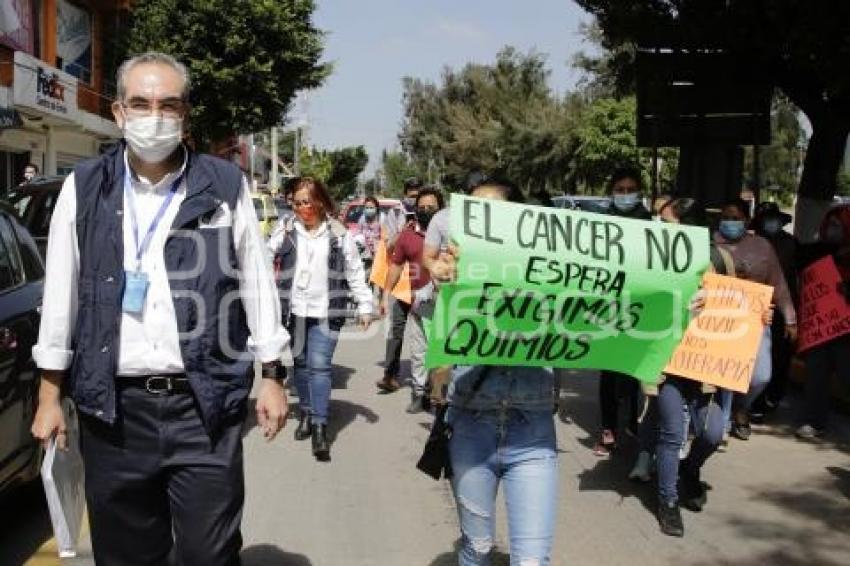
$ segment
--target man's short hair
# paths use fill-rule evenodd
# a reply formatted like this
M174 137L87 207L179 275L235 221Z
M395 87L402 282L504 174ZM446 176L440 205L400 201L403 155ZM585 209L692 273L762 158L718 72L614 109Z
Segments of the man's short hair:
M630 179L636 182L639 190L643 190L643 183L642 176L638 168L631 166L622 166L615 169L608 183L608 191L611 192L616 184L623 179Z
M25 170L28 168L33 168L36 174L38 174L40 170L38 166L34 163L30 162L31 163L27 163L24 168Z
M118 101L123 101L126 94L126 87L124 80L127 73L135 66L141 64L162 64L173 68L181 77L183 81L183 89L182 96L184 100L188 100L190 89L190 77L189 72L186 66L171 55L161 52L149 51L126 60L120 65L116 74L117 94Z
M422 181L417 177L411 177L404 180L403 185L403 189L405 193L411 190L415 189L419 189L423 187Z
M421 189L418 193L415 202L415 204L418 208L420 200L424 197L429 196L433 196L437 201L439 209L444 209L444 198L442 192L437 189L433 187L426 187Z

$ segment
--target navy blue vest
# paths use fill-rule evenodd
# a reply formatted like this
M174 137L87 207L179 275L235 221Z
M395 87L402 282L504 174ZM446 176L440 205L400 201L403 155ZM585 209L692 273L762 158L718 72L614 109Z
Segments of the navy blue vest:
M349 287L345 272L345 259L342 244L346 231L345 226L335 220L331 219L328 226L330 242L328 258L328 325L331 330L340 330L344 324L349 296ZM276 279L281 305L283 324L289 327L291 320L291 293L298 250L295 237L294 218L290 217L282 221L285 236L280 247L275 253L274 262Z
M163 251L177 320L182 358L206 428L213 436L225 419L242 416L253 379L252 360L246 349L248 330L243 306L238 294L237 263L231 227L199 228L224 202L234 211L242 186L242 174L234 164L209 156L189 153L186 169L187 192L175 218ZM80 410L111 424L117 419L115 380L117 371L122 295L124 284L123 200L124 148L123 142L99 157L82 162L74 169L77 203L76 227L80 257L77 320L72 347L74 352L69 381L70 391Z

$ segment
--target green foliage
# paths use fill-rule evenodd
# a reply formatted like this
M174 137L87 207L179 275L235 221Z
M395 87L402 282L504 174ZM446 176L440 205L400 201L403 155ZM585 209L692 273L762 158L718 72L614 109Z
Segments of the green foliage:
M774 98L771 118L772 140L770 145L760 147L760 184L762 188L772 193L777 200L784 203L790 203L799 181L799 171L802 165L802 145L805 140L805 133L797 117L799 111L787 97L780 95ZM744 171L754 171L754 156L752 148L746 148Z
M522 54L508 46L499 53L494 65L469 64L459 71L445 69L440 86L412 78L404 78L404 95L405 117L400 138L404 152L409 156L413 169L421 172L435 167L441 172L443 181L451 186L461 186L471 172L478 171L505 175L526 188L531 186L562 190L567 186L574 141L569 133L574 125L571 100L554 97L547 86L548 72L541 54Z
M369 159L365 147L361 146L341 148L329 152L332 168L331 173L328 179L328 184L339 198L346 196L355 192L359 175L367 165Z
M405 153L398 151L384 151L382 155L381 173L380 177L381 183L372 187L367 187L367 191L372 188L372 193L379 193L383 196L389 196L398 197L402 196L403 184L404 180L416 176L424 179L427 177L423 173L417 169Z
M328 152L314 148L301 147L299 162L300 176L312 177L321 181L327 185L332 173L333 167L333 162Z
M363 170L368 162L368 155L363 145L332 150L322 150L305 147L301 148L299 166L301 175L313 177L323 182L328 188L334 198L339 200L355 191L359 175Z
M573 162L575 175L584 187L584 192L599 193L604 191L612 171L619 167L626 166L636 167L643 172L645 185L650 187L652 160L652 150L637 147L636 130L636 103L633 96L620 99L610 98L601 98L591 101L584 109L575 134L578 140L578 144ZM678 165L678 151L670 148L659 148L659 192L670 191L675 180Z
M625 96L634 93L634 65L636 50L634 45L630 43L614 44L607 42L604 34L595 21L591 24L581 24L579 32L587 43L593 47L593 52L589 53L584 51L577 53L572 60L572 66L583 73L583 77L579 80L579 86L585 95L593 99L605 97Z
M191 124L193 135L202 145L234 133L256 132L280 123L297 90L319 87L331 71L330 65L319 63L323 48L324 33L315 28L311 20L315 7L313 0L137 0L133 4L127 49L129 55L154 50L169 52L188 65L192 76L192 109Z
M597 187L603 184L617 166L635 164L640 160L636 143L635 122L635 99L630 97L620 100L605 98L594 101L584 112L579 126L576 130L578 145L575 158L576 174L590 186Z
M850 75L846 71L846 63L850 55L850 36L847 32L847 23L850 19L850 1L782 0L769 1L669 0L645 0L625 2L618 0L575 0L579 5L594 15L602 34L604 48L611 50L637 45L687 49L719 49L731 53L749 69L757 69L807 115L813 128L800 185L800 193L810 197L829 197L834 192L838 173L850 127ZM619 69L620 79L627 79L627 69Z

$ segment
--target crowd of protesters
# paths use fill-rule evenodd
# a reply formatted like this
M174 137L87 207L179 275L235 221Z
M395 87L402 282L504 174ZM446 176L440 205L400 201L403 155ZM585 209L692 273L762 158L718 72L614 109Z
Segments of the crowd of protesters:
M444 194L413 179L405 184L402 206L381 216L378 199L366 198L363 217L352 232L336 219L336 206L321 181L303 176L286 183L294 214L281 218L267 242L262 240L245 178L233 164L196 153L182 141L189 116L189 70L166 53L144 53L121 64L113 113L125 136L120 145L78 166L64 183L51 224L41 327L33 357L43 371L32 435L65 449L69 433L60 397L68 391L78 407L93 551L98 564L165 564L171 555L180 564L238 564L244 486L242 435L254 361L259 362L262 381L254 408L265 438L273 439L285 424L287 405L281 355L289 348L293 359L292 384L300 401L295 440L311 439L313 456L322 463L332 460L328 430L333 356L353 298L360 327L366 330L381 312L389 319L384 375L376 384L382 395L397 392L409 376L412 414L438 408L434 430L450 430L445 451L461 527L460 565L488 564L494 541L496 492L501 484L505 494L512 564L549 564L558 505L558 468L554 418L559 400L555 375L551 368L515 366L462 366L426 369L427 323L442 285L457 278L459 250L453 245ZM752 219L748 205L736 198L723 206L710 243L711 270L773 287L775 307L767 310L749 392L738 394L666 374L650 389L626 373L602 371L599 380L599 439L593 451L600 458L615 457L626 433L639 438L640 452L630 476L646 482L657 475L658 521L664 534L684 536L680 507L699 512L708 501L701 470L729 434L744 442L751 437L750 420L767 418L784 397L795 340L801 270L826 257L833 260L839 274L838 292L850 302L850 206L829 209L815 244L799 245L783 227L791 219L770 203L758 206ZM820 343L805 352L805 400L796 435L810 440L827 433L831 375L850 380L850 333ZM645 207L640 171L622 168L611 175L609 216L708 227L704 207L690 199L669 197ZM466 187L474 197L522 203L524 194L509 180L479 176ZM382 252L390 259L379 297L367 282L367 273ZM412 375L400 375L402 342L407 342ZM406 270L410 281L406 296L395 297L393 289ZM689 302L695 316L706 306L699 291ZM530 195L539 206L552 204L544 190ZM619 428L621 397L627 409L623 434ZM193 237L177 238L168 228L174 224ZM235 291L241 300L225 301Z
M672 375L660 375L657 385L645 386L628 374L602 370L599 379L600 436L593 450L599 458L615 455L622 432L637 439L639 454L629 477L647 483L655 476L658 502L657 515L661 531L672 536L685 535L680 507L699 513L707 502L707 488L700 471L715 451L724 450L730 436L745 442L752 435L750 420L761 422L774 412L786 393L796 341L801 271L814 261L831 254L843 276L842 293L850 300L847 283L850 272L850 207L835 207L827 213L816 244L802 245L785 229L792 219L773 202L760 203L753 212L749 203L739 198L731 199L719 209L719 219L712 222L705 207L692 198L665 195L646 208L640 171L626 168L613 172L609 185L610 206L603 213L627 218L712 228L710 247L711 272L772 286L774 302L766 312L748 393L737 393ZM508 513L512 556L546 559L551 546L557 495L555 444L551 407L557 401L552 372L538 368L485 366L434 369L430 379L447 370L451 375L447 398L450 408L444 417L454 431L449 445L454 475L452 482L462 529L461 564L482 564L492 545L494 495L499 481L504 483ZM449 214L431 188L412 189L420 184L411 180L405 188L413 206L406 229L416 244L415 251L393 254L393 275L387 288L394 286L402 263L417 272L415 288L422 289L428 281L428 293L438 292L439 284L455 277L455 250L450 249ZM811 439L825 434L829 404L829 384L833 373L850 382L849 334L813 348L801 356L807 369L804 410L796 417L798 438ZM522 194L509 181L484 178L467 187L473 196L522 202ZM427 346L423 333L407 333L412 368L411 385L415 403L424 398L421 358ZM385 392L395 391L403 380L396 365L387 365L392 371L378 386ZM416 194L437 202L437 215L418 218L422 203ZM421 319L408 316L408 328L421 329ZM531 384L540 397L517 394ZM695 296L692 306L695 315L702 308L703 300ZM621 433L619 409L624 405L626 413Z

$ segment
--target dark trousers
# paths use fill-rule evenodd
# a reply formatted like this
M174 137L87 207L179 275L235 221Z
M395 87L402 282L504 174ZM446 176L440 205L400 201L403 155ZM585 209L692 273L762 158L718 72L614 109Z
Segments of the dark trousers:
M794 352L794 344L785 336L785 320L780 311L776 311L771 329L772 339L772 377L765 391L757 402L758 406L763 408L763 403L766 399L775 404L779 404L786 394L791 363Z
M242 543L240 527L244 497L242 442L242 418L227 424L214 444L202 425L193 395L187 394L153 395L141 388L119 388L120 416L114 428L90 417L81 417L82 448L86 477L86 494L94 557L97 564L108 566L159 566L172 563L182 566L228 566L240 564L239 553Z
M603 430L610 430L616 434L618 427L618 410L620 397L625 397L629 412L628 419L628 428L637 435L637 426L639 391L639 384L637 380L625 374L608 370L599 372L599 389L601 424Z
M850 333L812 348L805 353L806 373L804 414L802 415L804 424L809 424L819 429L825 429L829 419L830 397L830 384L834 373L843 384L850 385Z
M389 334L386 343L385 370L385 376L390 377L398 377L400 369L400 359L403 343L403 339L407 320L410 309L410 305L394 298L390 298L390 323Z

